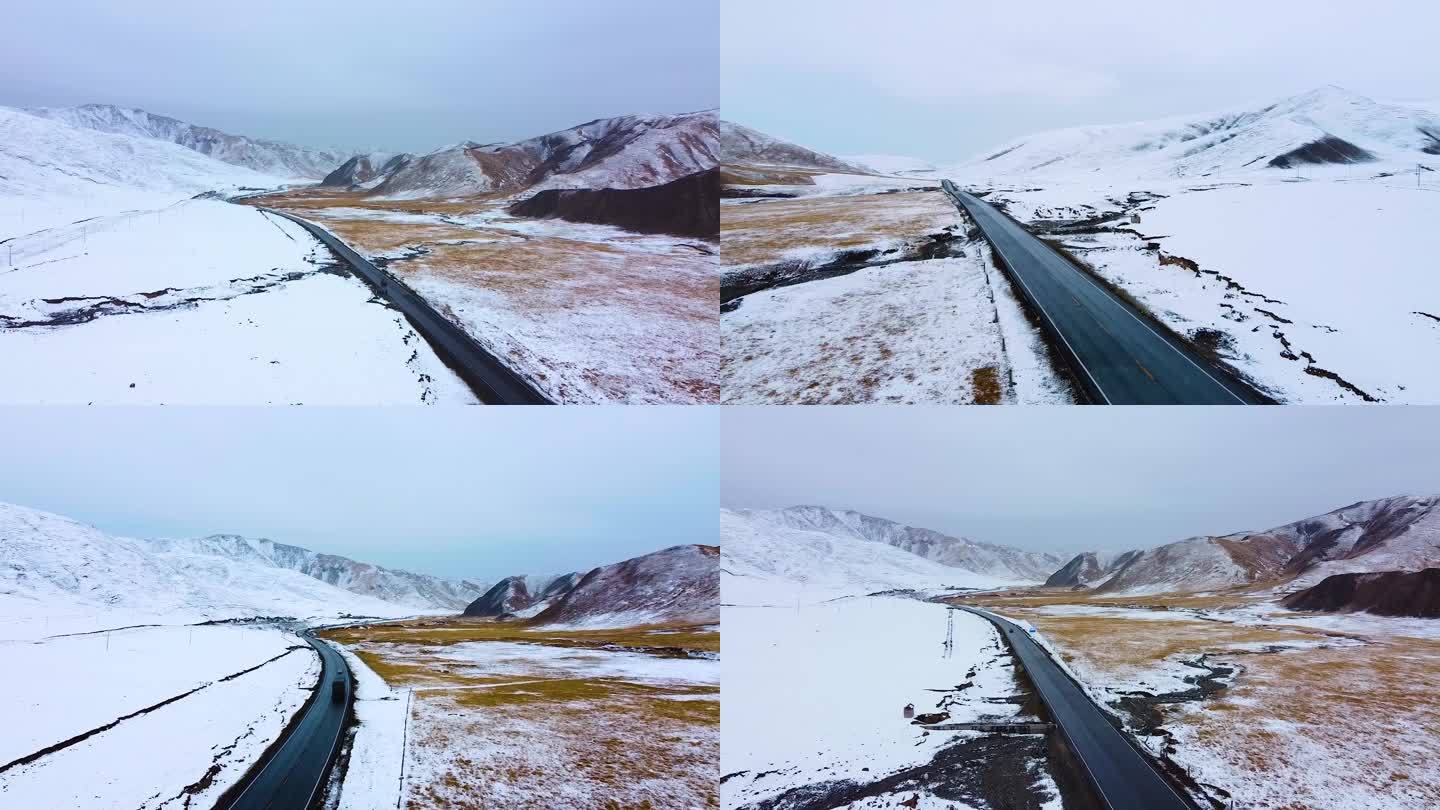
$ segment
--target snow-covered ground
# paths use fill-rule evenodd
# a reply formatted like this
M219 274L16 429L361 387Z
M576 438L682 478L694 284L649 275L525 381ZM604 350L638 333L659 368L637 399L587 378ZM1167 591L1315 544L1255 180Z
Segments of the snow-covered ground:
M716 245L672 236L635 234L607 226L511 217L505 210L506 200L479 202L369 202L357 209L353 196L317 194L288 198L291 211L327 226L364 256L378 260L508 364L557 401L569 403L704 403L718 399ZM276 198L270 204L285 208L287 198Z
M984 403L1062 404L1073 398L1046 358L1043 338L1025 319L1012 289L990 260L988 248L980 241L957 240L949 246L950 259L916 259L927 240L952 237L962 221L953 204L940 192L877 193L881 187L912 188L913 181L845 175L816 175L816 185L762 187L800 195L800 199L727 200L722 207L722 261L727 283L742 285L772 274L786 280L846 256L871 255L870 261L891 262L839 276L758 290L728 303L720 319L722 347L722 401L729 403Z
M19 807L178 808L213 801L247 772L312 692L319 669L318 656L296 636L279 628L169 625L116 630L88 635L0 641L6 665L0 675L0 714L10 719L0 744L0 805ZM57 748L20 765L15 762L53 746Z
M768 594L752 590L735 596L727 589L723 611L727 661L722 700L722 807L748 807L806 786L811 798L828 793L848 797L850 791L928 762L950 746L984 737L977 732L925 731L903 717L902 707L913 703L916 714L947 713L946 723L1020 719L1020 706L986 699L1012 696L1018 691L1011 657L993 626L978 616L913 598L864 596L815 601L814 593L776 583ZM904 789L865 796L865 807L917 807L903 802L919 794L922 807L985 807L982 794L965 801L937 798L923 780ZM1028 763L1035 791L1058 807L1058 793L1040 760Z
M10 381L0 398L17 403L214 404L410 404L424 402L474 402L471 392L434 354L406 320L376 300L364 283L333 267L329 253L297 224L244 207L212 200L187 200L164 208L102 217L21 236L4 245L8 265L0 269L0 374Z
M355 686L354 710L358 724L348 753L348 762L338 795L331 793L332 806L340 810L370 810L374 808L395 806L398 800L408 731L408 713L411 696L408 689L393 689L352 651L342 645L334 645L347 661Z

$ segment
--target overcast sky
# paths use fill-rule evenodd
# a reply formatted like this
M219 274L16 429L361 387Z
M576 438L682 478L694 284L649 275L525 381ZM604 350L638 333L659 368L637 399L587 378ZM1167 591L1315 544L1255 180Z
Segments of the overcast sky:
M1440 407L1323 407L1243 408L1199 407L1026 408L816 407L796 408L725 408L721 504L734 508L775 508L806 503L844 508L981 541L1045 551L1120 550L1151 547L1192 536L1271 528L1364 500L1403 494L1440 495Z
M718 414L710 408L201 408L49 408L6 408L0 423L0 500L57 513L123 536L182 537L234 533L286 542L379 564L436 574L493 580L516 573L556 573L615 562L680 543L715 543L718 530Z
M858 0L724 0L722 7L722 106L727 118L832 154L889 153L953 164L1031 132L1060 127L1121 122L1223 109L1269 101L1333 83L1376 100L1440 102L1440 60L1434 56L1440 31L1440 4L1430 0L1374 0L1364 3L1213 1L1198 3L1170 3L973 0L891 0L882 4Z
M43 0L6 4L0 50L0 104L12 106L64 106L93 102L132 106L232 132L310 145L426 151L457 141L511 141L563 129L596 118L643 112L670 113L718 107L718 0L426 0L413 4L370 0L248 0L244 2Z

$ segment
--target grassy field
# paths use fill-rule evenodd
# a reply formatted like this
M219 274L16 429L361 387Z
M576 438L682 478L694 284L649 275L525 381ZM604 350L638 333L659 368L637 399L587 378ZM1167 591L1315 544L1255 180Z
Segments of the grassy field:
M783 199L721 207L722 264L726 267L770 264L787 259L787 251L835 252L918 241L960 221L958 213L942 192L932 191Z
M549 630L512 622L450 619L409 621L329 630L322 635L348 647L391 686L414 690L408 757L406 808L491 807L718 807L719 726L718 631L714 626L657 626L594 630Z

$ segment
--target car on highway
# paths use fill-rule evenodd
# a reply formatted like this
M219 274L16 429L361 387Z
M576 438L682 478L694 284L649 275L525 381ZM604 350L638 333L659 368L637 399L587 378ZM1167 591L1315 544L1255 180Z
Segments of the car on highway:
M337 673L331 682L331 697L332 701L339 702L344 701L346 696L346 685L343 673Z

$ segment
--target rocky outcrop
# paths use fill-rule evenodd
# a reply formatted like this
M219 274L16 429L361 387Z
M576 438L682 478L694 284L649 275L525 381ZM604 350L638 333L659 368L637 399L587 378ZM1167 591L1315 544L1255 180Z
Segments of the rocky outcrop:
M719 239L719 171L711 168L662 185L639 189L553 189L541 191L509 207L509 213L518 216L541 218L557 218L577 222L609 225L640 233L660 233L714 240Z
M1417 572L1392 571L1368 573L1340 574L1327 577L1315 585L1282 598L1282 605L1293 610L1337 612L1361 611L1380 615L1440 618L1440 568L1428 568Z
M407 153L392 155L385 153L355 155L326 176L321 182L322 186L352 189L367 187L386 175L407 164L414 156Z

